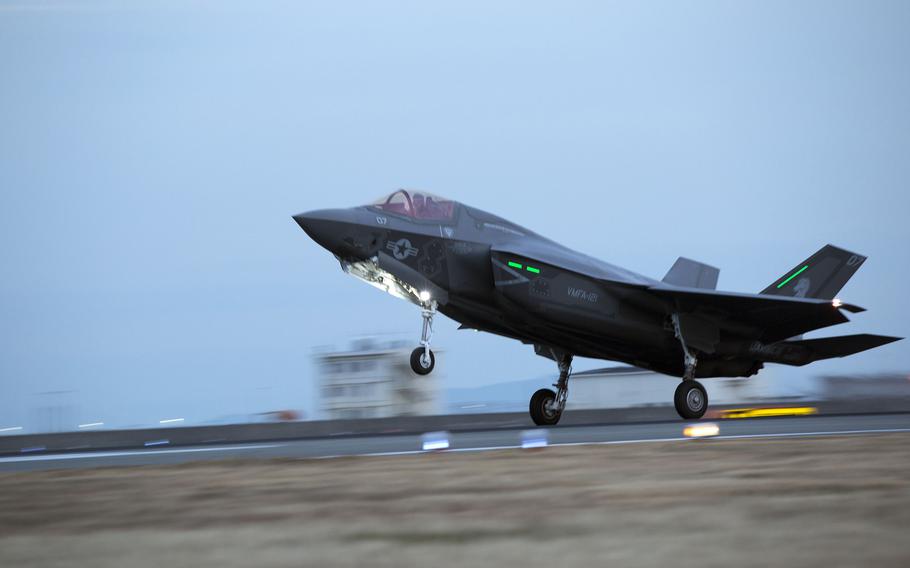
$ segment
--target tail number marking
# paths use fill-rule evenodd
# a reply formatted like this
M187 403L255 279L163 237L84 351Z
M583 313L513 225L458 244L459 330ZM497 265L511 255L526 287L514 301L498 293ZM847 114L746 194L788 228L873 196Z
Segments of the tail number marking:
M568 287L567 292L569 296L574 298L592 303L596 303L598 300L598 294L594 292L590 292L582 289L572 287Z

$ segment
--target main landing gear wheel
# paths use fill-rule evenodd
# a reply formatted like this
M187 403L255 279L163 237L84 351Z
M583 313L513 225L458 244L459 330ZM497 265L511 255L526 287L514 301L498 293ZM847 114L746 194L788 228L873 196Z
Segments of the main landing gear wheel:
M699 419L704 415L708 405L708 398L705 388L698 382L694 380L683 380L676 389L674 397L675 408L680 416L685 419Z
M419 346L412 351L410 358L410 365L412 370L419 375L427 375L432 372L435 366L435 356L432 350L427 349L423 346Z
M529 408L530 414L534 423L539 426L551 426L557 424L565 407L568 394L568 385L573 355L551 348L550 350L551 358L556 361L559 369L559 378L553 386L557 388L556 392L549 389L539 389L531 398Z
M556 409L556 393L549 389L540 389L533 394L530 401L530 414L535 424L539 426L551 426L557 424L561 416L561 410Z

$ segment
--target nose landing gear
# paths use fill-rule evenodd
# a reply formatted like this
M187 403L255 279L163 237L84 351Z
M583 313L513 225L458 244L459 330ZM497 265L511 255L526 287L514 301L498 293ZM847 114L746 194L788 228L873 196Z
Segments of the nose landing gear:
M412 370L419 375L427 375L432 372L435 366L435 356L430 347L430 342L433 332L433 318L436 313L437 305L436 301L426 301L421 304L423 322L420 345L412 351L410 358L410 365Z

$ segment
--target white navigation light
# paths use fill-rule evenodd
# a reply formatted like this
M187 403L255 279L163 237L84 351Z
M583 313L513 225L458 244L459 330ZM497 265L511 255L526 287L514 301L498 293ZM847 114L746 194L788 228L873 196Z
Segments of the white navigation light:
M685 427L683 431L684 436L691 438L697 438L717 436L719 433L719 427L713 423L699 423Z
M21 426L15 426L11 427L8 427L0 428L0 432L5 432L20 431L24 428Z
M540 448L548 446L548 431L545 429L537 429L535 430L525 430L521 432L521 448L525 449L532 448Z
M840 299L836 298L835 297L832 301L832 303L833 307L837 308L841 307L843 303L842 302Z
M444 450L450 448L449 433L445 431L424 433L421 438L422 444L422 449L425 451Z
M78 427L79 429L83 429L103 426L105 424L102 422L95 422L91 423L79 424Z
M431 297L430 291L424 290L419 292L419 297L420 301L425 302L429 301Z
M173 418L171 419L167 419L159 420L160 425L161 424L167 424L183 422L185 418Z

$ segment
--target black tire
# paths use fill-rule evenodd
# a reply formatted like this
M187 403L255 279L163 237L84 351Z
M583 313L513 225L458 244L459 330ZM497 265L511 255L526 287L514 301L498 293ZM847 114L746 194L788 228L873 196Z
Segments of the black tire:
M535 424L539 426L549 426L556 425L559 421L561 417L561 412L555 412L548 409L548 403L551 404L556 400L556 393L549 389L540 389L533 394L530 400L529 410L532 419Z
M708 397L705 388L699 382L692 380L683 380L676 389L674 397L674 404L677 411L680 416L685 419L699 419L704 415L708 405Z
M429 350L429 364L426 366L423 356L425 352L425 348L421 346L413 350L410 357L410 365L414 373L421 375L427 375L432 372L435 366L435 356L432 350Z

